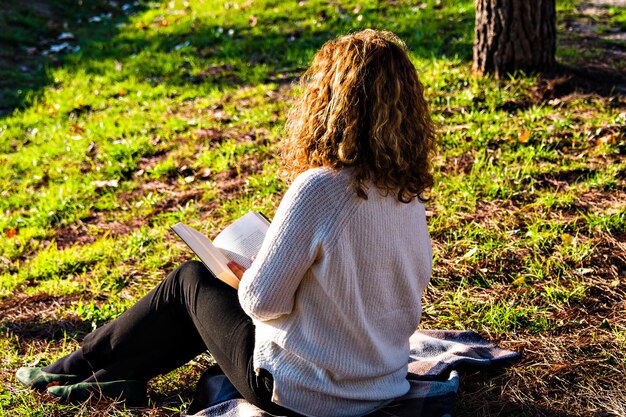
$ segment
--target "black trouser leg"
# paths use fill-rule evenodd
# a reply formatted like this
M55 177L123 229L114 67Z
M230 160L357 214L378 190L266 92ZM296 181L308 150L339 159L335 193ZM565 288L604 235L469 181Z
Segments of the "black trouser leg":
M147 380L157 375L168 372L184 364L207 349L189 317L178 294L182 292L180 274L186 274L185 264L171 273L167 278L114 321L108 323L86 336L83 342L83 354L94 370L113 368L119 369L118 364L131 363L125 379Z
M146 379L173 370L207 349L232 383L248 401L270 412L277 414L289 412L271 402L272 378L267 372L257 376L254 371L252 361L254 346L254 324L241 308L236 291L213 276L201 262L191 261L180 266L162 282L117 319L91 333L85 338L83 346L84 356L95 369L110 367L120 363L129 364L127 379Z

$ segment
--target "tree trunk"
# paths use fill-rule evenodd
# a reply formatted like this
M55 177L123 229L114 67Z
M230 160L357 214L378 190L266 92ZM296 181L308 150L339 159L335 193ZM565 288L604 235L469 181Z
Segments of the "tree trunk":
M481 73L494 72L496 77L519 70L532 71L540 71L549 70L555 66L556 34L556 21L555 0L476 0L476 22L473 66L474 70Z

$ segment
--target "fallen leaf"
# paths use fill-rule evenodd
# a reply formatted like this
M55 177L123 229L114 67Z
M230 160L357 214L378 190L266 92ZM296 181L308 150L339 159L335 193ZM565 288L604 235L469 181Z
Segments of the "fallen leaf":
M467 259L468 258L472 257L478 250L478 248L476 247L473 248L468 251L468 252L463 255L463 258Z
M219 122L227 123L231 121L232 120L225 112L221 111L216 111L209 115L213 120L221 121Z
M616 138L617 134L612 133L601 137L596 140L596 144L599 146L606 144L610 144L613 145L617 142Z
M118 186L118 182L117 178L112 180L106 180L98 181L100 180L93 181L94 186L98 189L105 188L115 188Z
M51 114L56 114L60 108L60 105L55 103L48 109L48 112Z
M57 53L67 49L67 50L71 50L72 49L70 44L67 42L63 42L63 43L50 46L49 51L49 52L53 53Z
M11 228L13 229L8 229L6 232L7 237L12 238L16 236L17 236L18 232L19 231L15 228Z
M199 176L204 179L209 178L212 172L210 168L206 167L205 167L200 171Z
M84 128L78 124L75 123L70 126L70 132L77 135L80 135L84 133Z
M88 146L86 152L88 156L92 156L96 155L98 151L98 147L96 143L92 141Z
M173 49L175 50L179 50L184 48L190 45L190 41L188 40L186 41L176 45Z
M75 35L69 32L60 33L62 34L58 36L57 40L63 41L64 40L71 40L75 39Z
M512 282L512 285L518 285L525 284L526 282L526 278L524 277L520 277L516 279Z
M531 135L532 134L528 131L524 131L518 135L518 142L522 143L526 143L529 139Z
M561 240L563 244L571 245L574 241L574 237L567 233L563 233L561 236Z

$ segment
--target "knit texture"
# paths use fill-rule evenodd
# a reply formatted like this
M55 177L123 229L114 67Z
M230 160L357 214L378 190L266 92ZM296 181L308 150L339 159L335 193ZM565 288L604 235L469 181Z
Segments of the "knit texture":
M239 298L244 311L253 318L256 328L254 367L270 370L274 378L274 402L302 414L312 416L354 416L363 415L406 393L410 387L406 379L410 337L417 327L421 314L421 295L431 276L432 253L423 204L416 200L408 204L401 203L392 195L384 196L374 187L369 188L367 201L358 197L351 186L351 170L333 171L324 167L302 173L287 191L279 207L257 258L243 277L239 287Z

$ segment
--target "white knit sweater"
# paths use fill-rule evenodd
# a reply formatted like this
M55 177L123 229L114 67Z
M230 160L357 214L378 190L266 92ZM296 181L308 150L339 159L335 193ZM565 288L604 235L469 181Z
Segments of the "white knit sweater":
M273 402L302 414L310 416L356 416L363 415L406 393L410 387L406 379L410 336L417 327L421 314L421 295L431 276L432 255L423 204L417 201L401 204L393 195L383 196L374 187L369 190L367 200L357 197L351 186L349 169L338 171L318 167L301 174L287 191L276 213L258 256L244 276L239 287L239 298L243 308L254 320L256 331L254 367L268 370L274 377Z

